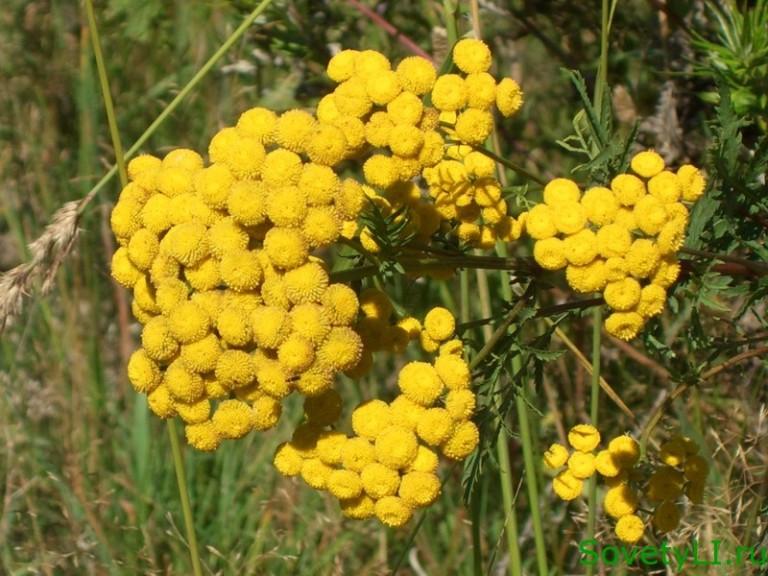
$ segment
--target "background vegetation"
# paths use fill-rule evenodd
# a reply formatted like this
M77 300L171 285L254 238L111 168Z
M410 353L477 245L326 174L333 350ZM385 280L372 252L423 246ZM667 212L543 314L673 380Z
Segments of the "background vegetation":
M767 322L765 309L768 213L766 119L768 108L768 2L619 1L613 23L607 72L616 134L624 138L637 126L638 145L654 146L672 164L691 162L708 170L711 186L692 219L684 281L676 287L666 315L630 345L604 337L602 374L635 414L633 420L602 398L601 430L639 434L657 407L665 409L654 436L681 431L699 442L712 467L705 505L691 510L673 540L767 545L768 504ZM169 444L163 423L149 415L144 398L130 390L124 364L138 339L125 292L109 280L108 265L113 248L107 217L120 189L113 180L83 215L79 240L46 298L34 298L0 340L0 574L190 574L189 562ZM278 476L271 466L272 452L301 416L296 405L272 434L252 434L209 455L186 451L186 466L205 571L212 574L388 574L475 574L472 542L480 543L483 574L503 574L509 562L494 437L484 436L480 454L466 470L448 469L442 498L426 514L426 521L399 532L342 518L333 500ZM84 8L75 0L5 0L0 23L0 272L27 260L29 242L38 237L59 205L86 195L114 161ZM396 60L412 52L382 27L381 20L441 61L448 50L445 7L455 7L460 34L471 30L469 2L406 0L399 2L275 0L142 148L158 155L180 145L203 151L210 136L248 107L262 104L277 110L312 106L330 85L322 69L337 48L374 48ZM591 90L596 77L600 45L600 3L551 0L498 0L478 2L483 36L492 47L497 75L512 75L527 93L522 114L498 127L503 155L545 179L567 174L584 160L556 143L573 132L572 118L583 106L563 69L579 69ZM103 0L95 5L122 141L132 144L255 5L253 1ZM527 396L535 446L543 450L589 413L589 374L558 338L549 343L546 325L533 323L525 341L542 345L515 383L502 376L500 383ZM582 573L574 543L583 533L587 508L556 501L539 469L539 502L528 502L515 407L502 405L525 574L536 572L530 506L542 510L550 569L559 574ZM416 284L397 281L388 290L417 315L439 301L456 310L459 282ZM393 395L396 366L382 361L360 385L345 380L340 387L352 405L364 397ZM590 349L591 318L572 313L558 320L578 350ZM518 210L540 190L509 173ZM563 303L569 296L557 283L538 295L543 305ZM498 275L487 275L497 310L506 289ZM610 524L600 519L597 531L606 542L613 538ZM487 372L477 383L486 390L500 376ZM475 351L483 345L483 332L467 333ZM472 302L471 318L486 316L480 302ZM530 255L529 243L509 247L520 256ZM463 504L465 489L473 494L470 508Z

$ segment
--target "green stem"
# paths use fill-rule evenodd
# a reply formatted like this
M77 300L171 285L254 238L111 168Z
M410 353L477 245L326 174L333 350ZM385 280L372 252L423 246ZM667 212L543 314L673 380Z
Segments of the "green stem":
M189 497L182 452L179 441L178 434L175 424L175 420L171 418L167 420L167 426L170 439L179 492L182 508L193 571L194 576L202 576L202 571L192 512Z
M497 442L497 454L499 462L499 477L502 489L502 496L505 514L505 520L504 529L506 534L507 548L509 555L508 569L510 576L522 576L522 564L519 544L518 529L514 498L512 491L512 478L511 465L509 457L507 437L503 426L500 426Z
M116 164L118 168L121 183L123 187L127 185L128 178L123 155L123 150L118 128L107 72L103 56L92 0L86 0L86 9L89 27L91 32L91 41L98 72L99 79L111 138L114 150Z
M602 307L596 307L593 311L592 363L590 407L590 414L591 424L597 428L598 426L601 358L602 316ZM590 481L588 498L589 502L587 530L587 539L593 539L595 535L597 507L597 482L595 476ZM593 575L593 566L589 566L587 572L588 576Z
M165 108L139 138L126 152L124 156L126 160L133 156L175 110L179 105L224 55L242 36L264 10L271 4L272 0L263 0L260 4L247 16L241 24L227 39ZM89 203L111 180L118 172L118 165L113 165L110 169L80 202L78 213L82 214Z

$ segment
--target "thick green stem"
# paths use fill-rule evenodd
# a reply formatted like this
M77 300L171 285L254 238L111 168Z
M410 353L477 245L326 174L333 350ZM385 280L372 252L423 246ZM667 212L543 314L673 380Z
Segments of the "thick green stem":
M174 419L167 419L167 425L171 446L179 493L183 514L193 571L194 576L202 576L202 571L192 512L189 497L183 459L177 431Z
M593 311L592 363L590 406L590 414L591 424L597 428L598 426L600 381L601 357L602 315L602 307L596 307ZM595 476L589 480L589 502L587 532L587 539L593 539L595 535L597 507L597 482ZM589 565L587 572L588 576L593 575L593 566Z

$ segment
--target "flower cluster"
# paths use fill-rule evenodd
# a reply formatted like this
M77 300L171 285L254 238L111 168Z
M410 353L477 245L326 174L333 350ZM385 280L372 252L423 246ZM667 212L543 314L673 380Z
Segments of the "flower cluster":
M340 399L334 390L328 391L322 397L308 399L305 404L306 421L296 431L291 441L280 445L275 453L274 465L285 476L299 476L314 489L327 491L339 500L343 513L348 517L361 519L375 516L387 526L398 527L408 522L415 509L431 505L440 493L441 483L436 473L439 453L452 460L463 460L476 448L479 438L478 429L471 419L475 409L476 398L470 386L470 369L461 356L462 348L444 348L432 363L415 361L407 363L398 374L399 394L389 403L376 399L365 402L356 407L351 418L353 434L349 436L330 427L337 419L340 412ZM439 308L430 311L424 320L425 331L437 340L448 341L453 336L455 321L447 310Z
M651 463L641 469L638 464L640 454L637 442L628 435L617 436L609 441L607 448L595 452L600 443L600 434L594 426L580 423L568 432L568 442L574 450L572 454L563 444L553 443L544 454L543 461L546 468L556 471L564 467L553 480L553 491L562 499L568 501L578 498L582 493L584 481L597 473L605 479L607 489L603 499L603 508L606 514L616 520L615 533L622 542L636 543L643 537L646 522L638 514L643 495L653 506L652 524L658 533L665 533L675 529L680 522L680 511L676 502L684 492L692 503L701 503L708 467L706 460L697 454L699 448L688 438L677 436L662 445L659 454L660 463Z
M279 420L282 400L294 390L311 397L331 389L336 374L357 367L363 344L353 328L359 311L356 293L344 285L330 283L324 262L310 254L312 250L332 245L350 224L353 228L365 201L362 187L353 179L341 180L331 167L355 149L341 129L325 125L303 111L293 110L279 116L263 107L245 111L235 126L222 129L209 143L210 166L193 150L175 149L162 159L141 155L127 165L131 181L123 190L111 216L111 225L120 245L112 260L112 276L133 291L133 312L142 325L142 347L130 357L128 376L137 391L147 394L150 407L160 418L179 416L185 421L188 443L201 450L216 450L221 440L238 438L253 430L271 429Z
M453 60L459 72L439 75L430 61L417 56L405 58L394 67L386 57L375 51L344 50L332 58L327 67L327 74L338 86L318 104L317 118L356 133L360 146L367 145L362 175L370 186L365 192L385 216L407 206L415 236L426 240L445 222L456 223L459 237L471 244L489 246L496 238L517 239L522 227L507 215L507 208L496 179L494 162L470 147L484 142L493 129L493 107L506 116L514 114L522 104L522 91L513 80L506 78L498 82L488 73L491 63L491 52L481 40L465 39L457 43L453 52ZM364 227L359 232L361 245L370 252L378 252L379 247L370 230ZM429 187L430 201L412 180L423 175Z
M527 212L526 231L535 240L534 257L539 265L548 270L565 269L567 282L576 291L582 293L602 292L605 302L614 311L605 320L605 328L611 334L626 341L635 337L648 319L662 313L666 299L666 290L677 280L680 270L676 254L683 244L689 219L687 203L695 202L703 193L706 181L700 171L692 165L684 165L674 172L665 169L664 161L655 151L638 152L631 160L631 167L635 174L620 174L611 181L610 188L596 185L582 193L576 183L569 179L559 178L549 181L544 190L544 201Z

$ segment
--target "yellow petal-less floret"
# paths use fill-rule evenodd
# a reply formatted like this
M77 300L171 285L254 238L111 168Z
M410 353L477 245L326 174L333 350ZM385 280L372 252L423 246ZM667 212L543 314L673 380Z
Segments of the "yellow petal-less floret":
M651 178L662 171L665 167L664 159L658 153L653 150L646 150L637 154L631 159L630 166L635 173L644 178Z
M358 297L351 288L343 284L336 283L329 286L326 290L321 299L321 303L325 309L329 316L333 325L338 326L348 325L352 323L358 315L359 307Z
M651 279L652 283L666 289L673 285L677 280L681 270L679 262L674 257L666 256L660 259L659 264Z
M563 202L553 209L553 221L558 232L568 235L574 235L583 230L587 223L586 211L582 205L576 202Z
M633 339L637 335L644 325L644 321L642 316L635 312L615 312L608 317L605 322L605 328L608 333L622 340L628 341Z
M640 298L636 310L643 318L647 319L662 313L666 300L666 290L660 286L653 284L648 284L642 288Z
M582 494L583 486L583 481L575 477L569 469L566 469L558 474L553 481L553 490L558 497L565 501L573 500Z
M111 275L118 283L127 288L132 288L139 280L142 276L141 270L137 268L129 258L128 249L125 247L120 247L114 252L111 263Z
M414 125L418 124L422 117L424 107L421 99L412 93L408 92L403 92L388 103L386 108L388 116L395 125L400 124L405 124Z
M152 359L159 362L164 362L170 360L177 353L179 346L178 342L174 338L169 327L167 319L160 316L152 319L143 328L141 337L143 346L148 356Z
M361 404L353 411L352 418L352 430L359 436L373 440L385 429L392 425L393 415L392 410L388 404L380 400L373 399Z
M419 422L426 410L426 408L414 402L404 395L400 393L390 404L392 419L392 423L401 426L410 430L415 431Z
M359 520L373 517L375 514L375 501L367 495L364 494L352 499L341 500L340 503L342 514L346 517Z
M594 474L596 467L595 456L591 453L587 453L576 451L568 458L568 470L570 470L574 477L582 480L590 477Z
M622 257L630 250L632 242L632 236L628 229L618 224L614 223L604 225L599 228L596 234L598 252L603 258Z
M161 249L166 251L183 265L188 266L193 266L198 263L207 256L210 252L207 233L208 231L207 227L203 224L195 222L188 222L174 226L169 230L160 243Z
M384 465L394 469L405 469L411 464L417 455L418 441L416 435L411 431L398 426L389 426L381 431L377 436L375 442L375 449L376 459Z
M193 403L201 399L205 392L205 387L201 377L195 373L185 364L183 360L174 360L168 367L164 375L163 384L175 400L186 403Z
M449 390L460 390L470 388L471 376L469 366L465 360L458 355L449 354L451 355L442 355L437 358L434 363L435 370L440 380Z
M303 166L298 183L299 188L306 194L308 206L321 206L331 204L339 189L341 182L335 172L329 167L314 163L308 163Z
M447 440L453 431L454 427L454 422L449 412L444 408L430 408L425 411L419 421L416 430L419 437L427 444L433 446L438 446Z
M609 188L597 186L587 190L581 200L581 203L590 222L598 226L602 226L613 221L618 209L618 203L614 194Z
M427 314L424 321L424 328L431 338L439 342L445 341L451 338L455 331L456 323L453 314L445 308L441 307L433 307Z
M651 236L658 234L668 219L668 214L664 204L655 196L647 195L638 200L633 209L633 214L638 227L646 234Z
M568 460L569 454L567 448L561 444L557 443L553 443L544 454L543 459L544 465L551 470L556 470L565 465Z
M536 241L534 245L533 255L536 262L543 268L547 270L558 270L564 268L568 263L565 253L565 248L562 240L556 237L552 237Z
M280 115L276 123L274 130L274 136L276 143L283 147L296 153L300 153L306 150L307 144L317 128L317 122L311 113L298 109L293 109L285 112Z
M557 209L564 203L570 204L579 202L581 197L581 193L578 186L573 180L565 178L555 178L547 183L543 192L543 198L545 203L552 208Z
M192 424L185 426L185 433L188 444L198 450L205 452L212 452L216 450L220 444L221 439L216 431L215 427L211 421L206 421L198 423Z
M204 397L199 400L190 404L179 402L175 402L175 408L179 417L188 425L200 424L209 420L211 409L210 401Z
M227 209L234 221L243 226L253 226L263 223L266 217L266 208L265 203L267 191L266 188L261 181L239 180L232 184L229 194L227 198Z
M159 250L159 241L157 236L150 230L143 228L135 232L131 237L127 246L128 256L132 263L139 269L143 271L149 270Z
M466 104L467 98L467 89L463 78L456 74L445 74L438 77L434 84L431 94L432 102L433 106L441 111L455 111L461 109Z
M504 78L497 84L496 97L496 105L500 113L505 117L509 117L515 114L523 105L523 93L518 83L510 78Z
M147 396L147 402L150 409L156 416L165 419L174 417L176 414L173 401L168 390L164 385L160 385L152 392Z
M664 204L671 204L679 201L682 193L681 183L675 173L665 170L650 179L647 184L648 191L650 195L655 197Z
M491 52L487 45L481 40L469 38L465 38L456 43L453 49L453 60L457 67L463 72L467 74L486 72L490 68L491 62Z
M288 227L299 227L307 214L307 194L297 186L290 185L276 187L270 190L266 197L265 208L266 214L269 219L275 226Z
M460 389L458 390L450 390L446 396L445 401L445 407L453 420L458 421L468 420L473 416L476 406L476 398L473 392L468 389Z
M320 361L321 365L328 367L335 371L345 371L354 368L360 360L363 346L360 337L355 331L350 328L344 327L333 327L317 351L317 356Z
M140 348L131 354L127 367L127 372L129 380L136 391L145 394L152 392L161 382L161 374L158 366L153 359L149 357L144 349Z
M301 230L303 235L310 247L319 247L328 246L334 243L339 237L341 230L341 223L334 209L329 206L321 206L317 207L310 207L307 211L307 215L302 223Z
M210 372L215 369L218 358L222 351L218 338L214 334L210 334L201 340L181 347L180 357L190 369L198 373Z
M367 93L372 102L377 105L382 106L387 104L399 94L402 88L397 73L391 70L386 70L370 76L366 79L366 87Z
M628 485L624 484L620 484L611 488L606 492L603 503L604 511L610 516L614 518L619 518L634 513L638 505L638 500L636 495Z
M323 462L329 465L337 465L341 463L341 448L347 440L347 436L341 432L335 431L323 431L318 438L317 443L317 456Z
M276 449L273 459L273 464L280 474L289 477L300 474L304 459L299 451L296 450L291 443L283 442Z
M129 238L139 230L142 226L142 219L140 215L143 211L146 204L141 202L136 199L124 198L122 193L121 198L113 209L110 215L110 227L117 238ZM164 202L170 202L166 197Z
M395 528L404 526L412 518L412 508L407 505L402 499L396 496L387 496L376 501L375 506L375 515L386 526Z
M370 497L376 500L388 496L396 495L400 484L400 476L397 471L387 467L378 462L372 462L364 467L360 473L360 477L365 491Z
M178 166L168 166L160 169L156 175L156 184L158 191L171 198L185 193L190 192L194 189L193 178L193 173L186 169Z
M315 302L319 302L328 286L329 280L328 274L322 266L315 262L310 262L301 266L288 271L284 276L285 288L286 295L293 304L301 304Z
M611 187L619 203L624 206L634 206L639 200L645 196L646 192L645 185L641 179L631 174L618 174L611 182Z
M268 187L275 187L293 185L297 184L301 176L303 168L303 164L300 156L292 151L282 148L278 148L268 153L265 157L261 172L263 180Z
M233 176L229 169L223 164L214 164L198 172L195 176L194 186L197 193L207 205L212 208L221 209L225 208L232 183L233 183Z
M579 266L569 265L566 269L566 279L570 287L577 292L586 294L602 290L605 286L607 282L607 268L604 260L598 258L585 266Z
M527 214L526 225L526 229L528 233L533 239L540 240L552 237L557 234L557 229L554 220L554 212L552 208L545 204L538 204L531 209Z
M264 144L271 143L273 139L274 128L277 121L277 115L273 111L263 107L254 107L241 114L237 122L236 127L237 131L244 136L256 139Z
M222 280L218 261L214 258L208 256L193 266L184 267L184 276L190 286L193 290L206 291L215 289L220 285Z
M658 266L661 256L658 247L652 240L641 238L635 240L625 256L629 273L635 277L641 279L651 277Z
M161 194L155 194L149 198L139 214L140 224L158 235L168 230L172 225L171 210L171 201L168 197ZM137 229L140 227L136 224Z
M219 267L222 281L231 289L239 292L250 291L257 289L261 283L263 278L263 273L257 252L246 250L237 250L225 254L222 258Z
M400 61L396 69L396 72L399 82L403 89L418 95L426 94L431 90L437 77L436 70L432 62L422 57L416 56L407 57Z
M621 311L627 311L632 309L640 302L641 292L641 287L638 281L633 278L628 277L618 281L608 283L605 288L603 295L607 304L614 310Z
M344 131L339 126L322 123L313 131L306 144L306 153L311 161L320 165L333 166L344 160L348 153L350 147Z
M256 366L251 355L244 351L240 350L230 349L222 352L218 358L215 370L215 375L218 381L224 386L230 389L234 389L244 387L254 382L256 375Z
M459 114L455 126L456 135L461 142L473 145L480 145L486 140L493 130L493 117L491 113L487 111L474 108L468 108Z
M326 485L328 491L334 496L340 499L350 499L355 498L361 495L363 491L363 485L361 480L359 474L350 470L334 470L328 477Z
M423 472L432 473L437 470L439 461L437 453L423 445L419 445L416 458L406 470L406 472Z
M173 336L177 341L183 344L189 344L202 339L207 335L211 326L211 319L207 312L200 306L193 302L189 301L181 304L173 309L168 318L168 325Z
M439 397L443 391L444 385L435 368L430 364L423 362L410 362L403 367L398 376L398 385L403 394L411 400L416 403L423 406L431 406Z
M376 460L376 451L374 446L368 439L360 437L353 437L343 444L341 450L342 466L346 469L361 473L363 469Z
M365 179L370 185L382 188L386 188L392 185L398 180L399 176L397 169L391 157L380 154L375 154L368 158L363 165L363 172Z
M311 342L305 338L295 333L289 336L278 348L278 358L281 364L290 372L296 374L303 372L312 364L315 358L314 349Z
M290 318L286 310L273 306L262 306L251 312L251 327L254 341L260 348L275 349L288 337L291 329L291 325Z
M634 439L627 435L623 435L612 439L609 443L608 450L618 462L622 468L630 468L638 461L640 454L639 444Z
M677 174L681 187L682 199L687 202L694 202L702 196L706 187L706 181L700 170L694 166L687 164L682 166L678 169Z
M586 228L566 237L563 242L565 256L569 263L575 266L585 266L594 261L598 254L598 246L596 234L591 230Z
M398 494L406 504L412 507L423 507L431 505L438 498L441 489L441 485L439 477L433 473L414 471L404 474L401 480Z
M570 429L568 433L568 443L575 449L582 452L591 452L597 447L600 442L600 433L594 426L587 424L578 424Z
M306 241L299 230L288 228L278 228L271 228L267 233L264 239L264 249L271 262L275 267L283 269L290 269L298 267L307 260L309 248Z
M327 486L327 482L328 478L334 469L321 461L317 458L310 458L303 461L301 472L302 479L311 487L317 490L325 490Z
M304 303L294 306L290 311L290 315L294 332L305 338L314 344L320 344L325 338L329 332L331 327L329 315L324 307L315 303Z
M606 449L598 452L595 458L595 467L598 473L607 478L615 478L622 472L621 462L610 450Z
M222 438L233 439L241 438L253 429L255 417L252 408L247 404L239 400L224 400L218 404L217 408L213 415L212 420L217 432Z
M222 340L232 346L242 347L248 345L252 340L252 334L251 325L248 317L242 314L242 310L235 306L230 305L224 308L215 320L216 322L216 329Z
M495 104L496 96L496 82L492 75L486 72L470 73L465 79L465 83L467 88L467 105L472 108L487 110Z
M360 118L366 115L371 109L373 105L367 93L365 80L357 76L353 76L337 86L333 93L335 106L341 114Z
M618 538L623 542L630 544L634 544L638 542L642 539L644 532L644 525L643 520L638 516L633 514L629 514L618 519L614 530Z
M360 52L356 50L347 49L339 52L330 59L327 65L326 70L329 78L338 83L345 81L353 76L355 72L355 63Z
M162 166L162 161L158 158L149 154L142 154L130 160L127 165L127 172L130 180L135 181L141 174L145 172L158 170Z
M476 448L479 442L479 431L476 425L470 421L458 423L452 434L448 439L441 447L442 453L448 458L454 460L462 460L471 454Z

